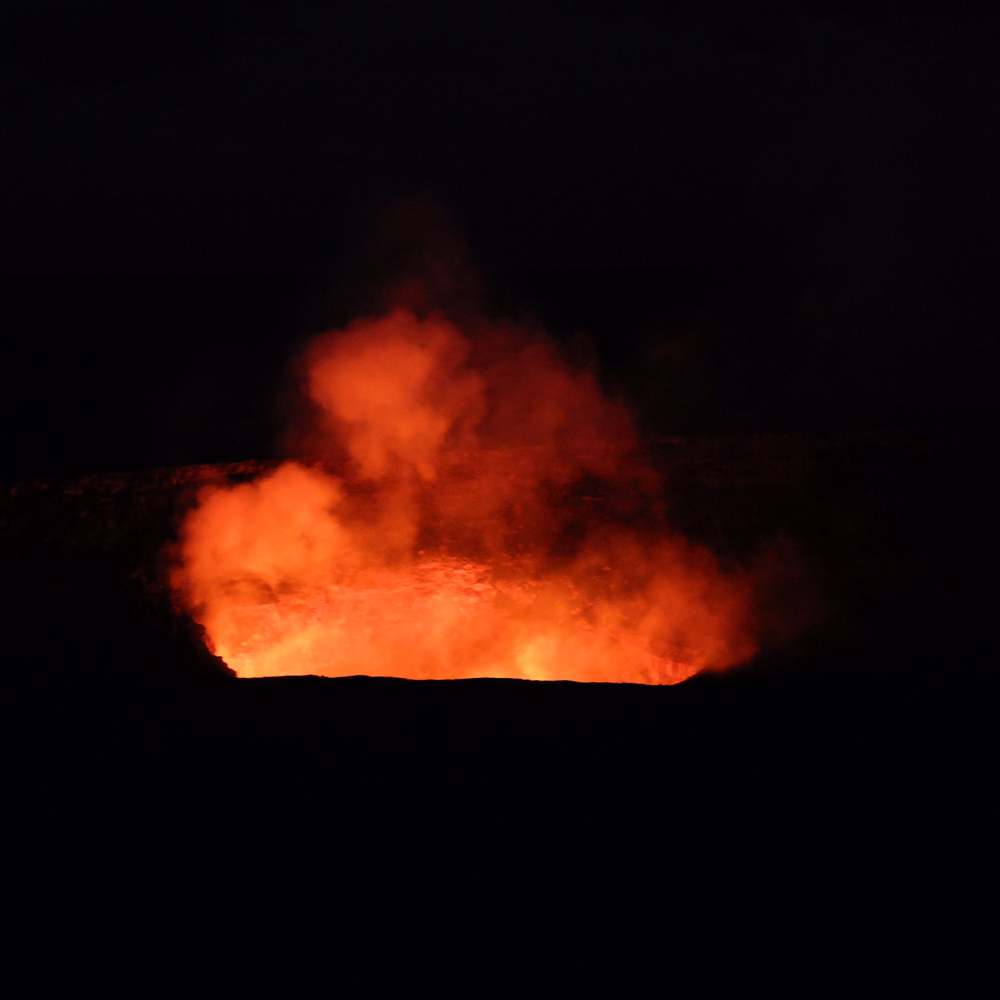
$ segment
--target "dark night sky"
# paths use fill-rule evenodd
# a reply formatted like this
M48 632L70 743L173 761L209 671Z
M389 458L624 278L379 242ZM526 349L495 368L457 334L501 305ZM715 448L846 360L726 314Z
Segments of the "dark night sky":
M398 801L383 824L388 831L437 799L463 802L458 831L488 829L497 816L526 817L490 858L548 822L532 803L547 803L577 826L545 843L577 843L599 813L626 832L663 827L661 785L684 820L678 850L659 853L700 876L726 858L773 875L766 851L732 852L749 829L770 852L806 845L808 864L856 878L864 852L880 886L894 858L904 902L928 903L935 865L942 885L983 887L991 785L984 688L941 681L950 669L983 667L996 534L994 464L1000 312L1000 71L995 14L967 14L958 3L698 0L463 0L0 0L0 483L273 456L286 424L290 361L306 337L350 318L343 289L366 275L366 244L390 205L441 204L500 300L534 311L566 343L595 349L607 387L631 401L654 433L796 431L944 430L956 456L848 449L831 488L769 489L761 519L802 528L843 617L817 641L816 669L916 669L929 683L773 696L691 687L691 701L609 712L602 693L577 723L565 700L539 712L537 741L489 694L496 719L429 687L398 701L365 684L357 699L258 689L263 709L192 709L186 691L99 714L73 696L26 713L14 697L5 759L17 772L37 749L41 779L5 810L46 853L39 865L13 841L33 902L58 900L38 875L56 871L71 840L105 892L106 871L78 833L89 830L117 851L122 829L158 867L184 839L150 843L148 831L180 829L216 869L222 846L265 813L282 819L297 796L336 803L330 830ZM60 540L37 510L6 532L15 560L1 578L7 675L44 676L47 659L66 677L99 655L110 673L154 649L185 663L184 635L139 609L132 543L100 564ZM730 837L692 864L690 815ZM985 909L944 895L921 926ZM795 859L793 913L818 884ZM621 860L635 846L593 837L594 856ZM571 851L574 881L591 886L587 859ZM465 810L469 789L484 789L482 821ZM657 808L630 818L620 790ZM238 880L256 887L257 855ZM512 732L524 758L510 770ZM357 860L347 841L330 856ZM836 914L868 898L860 888ZM346 723L328 723L335 701Z
M12 0L0 6L0 318L9 350L2 390L4 421L35 429L36 440L10 438L8 478L39 467L107 468L263 454L274 437L274 382L297 337L343 319L266 276L311 274L332 285L351 280L385 206L416 196L445 207L485 273L576 274L568 284L537 282L528 302L559 335L586 328L610 362L611 376L667 429L826 429L994 420L1000 262L1000 73L994 20L942 4L940 11L905 3L577 2L442 3L105 0Z
M340 253L358 205L399 193L429 191L458 214L480 259L491 266L601 268L634 266L796 264L927 271L936 260L997 258L998 72L990 23L957 13L933 15L912 6L704 2L669 5L606 3L194 2L87 2L5 2L0 30L3 120L0 264L5 270L86 273L292 270L320 265Z

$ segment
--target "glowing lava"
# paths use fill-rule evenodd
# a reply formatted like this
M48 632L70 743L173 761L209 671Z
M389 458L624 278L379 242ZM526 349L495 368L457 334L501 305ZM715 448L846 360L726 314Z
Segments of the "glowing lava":
M382 675L415 678L501 677L675 683L703 669L722 669L747 660L757 651L751 588L743 572L724 572L710 552L670 533L662 517L659 480L640 459L631 419L622 406L604 396L592 374L567 367L550 343L530 331L480 323L466 333L442 315L397 310L315 339L305 355L306 388L315 412L308 463L291 461L250 483L204 488L182 525L172 583L178 604L203 625L213 649L242 677L285 674Z

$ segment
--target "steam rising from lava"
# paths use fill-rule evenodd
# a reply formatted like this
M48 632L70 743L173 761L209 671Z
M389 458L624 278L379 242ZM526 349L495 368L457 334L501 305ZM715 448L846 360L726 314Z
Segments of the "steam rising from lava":
M554 346L535 331L478 321L463 330L443 315L398 307L313 340L304 357L304 384L314 415L310 461L289 461L252 483L206 487L183 522L172 581L177 604L202 624L212 647L241 677L282 674L387 675L414 678L500 677L675 683L703 669L722 669L747 660L757 651L753 594L747 573L724 571L710 552L669 532L663 516L659 478L642 460L629 413L603 394L594 376L564 364Z

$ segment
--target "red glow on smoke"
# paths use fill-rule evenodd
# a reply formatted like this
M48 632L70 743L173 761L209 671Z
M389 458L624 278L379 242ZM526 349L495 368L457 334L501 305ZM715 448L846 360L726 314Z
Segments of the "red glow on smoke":
M478 322L468 331L441 315L397 308L316 338L306 351L304 389L315 410L315 455L308 461L290 461L252 483L204 488L184 521L172 581L177 603L203 625L212 647L241 677L293 674L380 675L415 678L503 677L673 684L703 670L719 670L748 660L757 650L754 597L747 573L723 569L712 553L669 531L661 509L659 478L643 460L629 412L603 393L593 374L566 365L553 344L533 331Z

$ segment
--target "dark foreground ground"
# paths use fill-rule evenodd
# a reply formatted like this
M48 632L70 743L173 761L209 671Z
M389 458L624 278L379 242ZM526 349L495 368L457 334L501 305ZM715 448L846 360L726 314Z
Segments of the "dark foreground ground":
M157 559L186 491L210 473L205 468L21 485L4 493L3 803L8 847L6 896L37 910L81 915L95 898L117 898L125 913L159 899L196 909L268 893L314 894L332 908L352 893L355 919L379 924L407 892L419 900L448 898L454 913L476 912L483 898L500 896L535 921L548 907L602 904L605 920L617 927L634 908L654 906L655 929L668 934L682 892L706 909L700 918L735 926L778 898L792 924L851 907L852 920L894 935L919 924L921 934L974 935L992 892L997 811L993 757L996 681L990 590L996 534L984 441L895 437L738 436L665 441L675 522L723 553L741 557L777 532L799 551L826 615L815 627L742 669L665 688L494 681L422 682L367 678L234 681L168 607Z
M69 940L107 925L161 946L164 925L175 941L216 953L223 935L304 940L340 953L350 940L376 952L434 942L446 952L469 945L501 958L497 975L532 967L527 941L547 950L572 940L599 964L619 955L656 965L692 937L704 949L723 939L782 969L789 950L817 976L878 965L883 975L916 954L952 981L981 986L989 954L996 852L995 679L971 671L883 673L705 677L668 689L489 680L421 682L374 678L152 681L6 692L3 711L4 901L20 919L15 937L45 929Z

